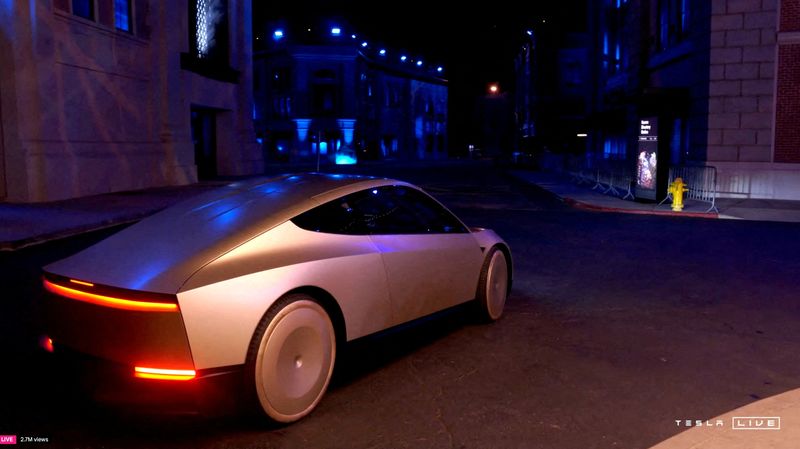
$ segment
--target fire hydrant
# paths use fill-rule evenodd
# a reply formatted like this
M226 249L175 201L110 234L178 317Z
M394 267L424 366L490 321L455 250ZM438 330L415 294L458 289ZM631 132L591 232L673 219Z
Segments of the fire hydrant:
M688 192L688 188L682 179L682 178L678 177L669 185L668 191L672 196L672 211L682 211L684 206L683 197L684 192Z

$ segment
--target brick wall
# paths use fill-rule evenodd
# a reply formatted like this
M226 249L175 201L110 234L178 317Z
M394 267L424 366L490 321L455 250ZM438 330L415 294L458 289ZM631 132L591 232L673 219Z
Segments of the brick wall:
M785 32L800 31L800 0L781 0L780 23L780 31Z
M775 121L775 148L774 161L784 163L800 163L800 105L800 36L796 36L800 28L800 0L783 0L781 4L780 19L780 43L778 49L777 95Z
M707 160L712 161L753 162L769 162L772 158L772 135L773 99L775 76L775 56L777 9L775 0L714 0L712 4L710 47L710 68L708 138Z

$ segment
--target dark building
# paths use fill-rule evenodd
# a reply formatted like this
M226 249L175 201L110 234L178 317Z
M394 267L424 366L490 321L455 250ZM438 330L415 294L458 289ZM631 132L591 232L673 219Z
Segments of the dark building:
M587 118L590 94L588 36L585 25L573 24L573 29L565 31L555 24L539 23L525 31L523 44L515 62L516 75L515 110L517 127L517 147L519 151L540 156L544 152L575 154L585 152L586 146ZM577 15L574 20L585 20L585 16Z
M254 62L255 84L255 125L268 162L311 161L318 159L323 163L348 164L361 160L418 160L447 158L447 81L440 76L443 68L426 64L422 59L371 44L339 26L332 25L295 30L275 25L268 27L264 44L255 54Z
M800 37L800 3L796 0L606 0L589 3L587 76L586 150L579 162L585 165L617 165L634 171L639 157L639 135L643 119L657 133L658 178L663 190L669 168L681 165L714 166L717 173L718 196L787 199L800 199L800 138L796 124L800 114ZM536 99L536 88L530 88L518 101L526 101L525 96ZM563 92L546 84L539 91L556 91L561 103ZM524 125L542 135L534 112L533 123ZM535 100L520 108L536 111ZM566 68L559 61L558 67L562 74ZM557 51L564 51L569 46L560 46Z

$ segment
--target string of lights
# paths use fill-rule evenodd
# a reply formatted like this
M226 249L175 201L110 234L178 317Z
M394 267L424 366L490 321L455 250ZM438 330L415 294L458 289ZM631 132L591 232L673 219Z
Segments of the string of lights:
M315 33L313 37L322 42L343 44L348 43L353 46L364 55L388 64L392 64L409 69L414 68L443 77L445 70L444 65L440 64L427 63L422 57L414 57L402 51L395 51L381 45L376 44L372 41L356 33L351 32L348 39L343 27L334 24L321 33ZM276 27L271 30L271 39L274 45L281 45L286 42L291 42L294 34L288 27ZM304 33L300 33L304 39L309 39L309 34L314 32L311 27L307 27ZM261 36L256 36L257 41L261 41Z

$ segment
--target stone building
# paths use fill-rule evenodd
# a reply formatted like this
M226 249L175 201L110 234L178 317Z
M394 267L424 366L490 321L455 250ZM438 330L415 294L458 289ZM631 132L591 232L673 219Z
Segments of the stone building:
M252 75L250 2L239 0L191 0L185 1L125 0L15 0L0 3L0 181L0 201L42 201L158 186L185 184L216 175L238 175L262 172L263 162L252 127Z
M362 160L412 160L441 159L447 157L447 81L440 76L442 67L428 65L420 59L371 44L338 26L291 29L269 25L266 35L272 38L255 55L255 123L268 162L297 162L319 160L321 164L350 164Z
M635 168L641 119L657 125L660 190L664 190L669 167L684 165L712 166L716 168L718 196L800 200L800 133L797 124L800 117L800 0L605 0L588 3L588 91L585 118L586 146L584 164L617 164Z

